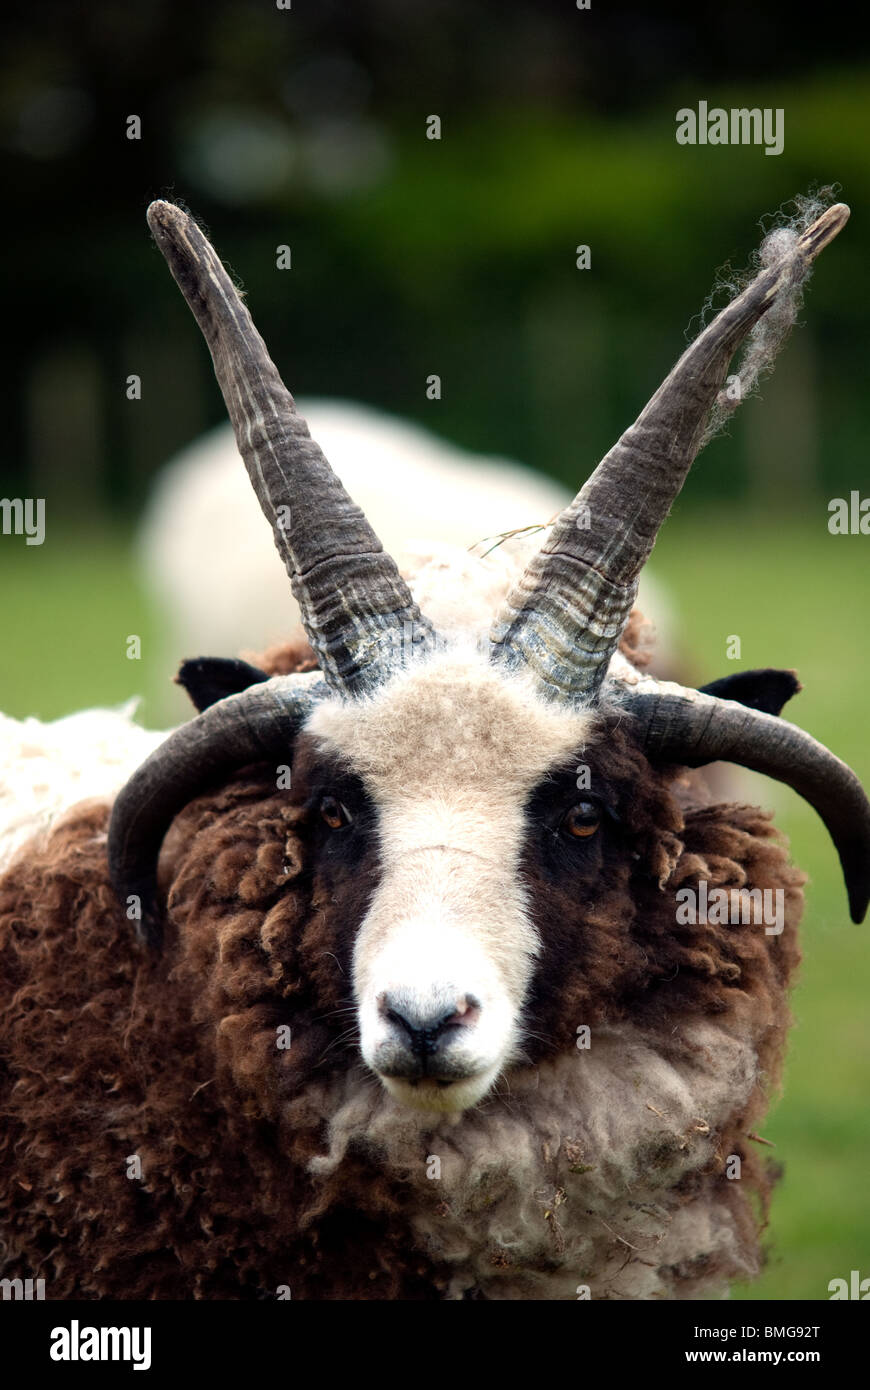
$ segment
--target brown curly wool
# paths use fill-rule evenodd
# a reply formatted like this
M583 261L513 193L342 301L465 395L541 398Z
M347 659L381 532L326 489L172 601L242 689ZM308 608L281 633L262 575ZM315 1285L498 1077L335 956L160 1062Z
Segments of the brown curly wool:
M765 814L749 807L716 806L682 815L667 786L615 727L607 739L607 774L632 846L632 854L602 864L594 900L580 906L531 864L536 920L545 944L527 1013L534 1022L504 1116L498 1094L450 1134L378 1139L380 1088L357 1064L349 966L356 920L377 874L374 863L361 868L355 913L338 913L309 864L304 762L291 797L255 768L179 815L164 848L160 875L169 891L170 942L157 959L138 949L108 885L105 863L106 806L80 805L41 846L32 846L0 880L0 973L4 993L0 1045L3 1062L0 1220L5 1237L3 1277L44 1277L49 1297L264 1298L289 1287L294 1298L390 1298L572 1296L583 1262L559 1272L566 1212L595 1227L587 1239L598 1297L690 1295L759 1266L753 1192L765 1208L771 1176L746 1141L777 1079L787 1018L786 991L796 963L801 876L788 864ZM760 1066L713 1131L702 1114L677 1133L667 1114L642 1159L654 1188L657 1169L667 1181L670 1231L678 1229L681 1206L701 1200L729 1212L729 1239L711 1239L709 1252L658 1270L653 1288L642 1283L651 1256L636 1236L636 1255L594 1214L615 1180L596 1159L596 1135L570 1131L571 1107L548 1119L532 1145L559 1209L535 1186L523 1222L535 1230L526 1253L490 1235L526 1180L497 1149L513 1106L527 1130L526 1088L542 1094L570 1057L578 1022L621 1040L621 1052L647 1048L678 1066L693 1066L705 1048L682 1022L713 1020L752 1042ZM785 931L770 937L750 926L674 926L674 892L704 877L713 885L783 888L787 903ZM463 1154L463 1125L472 1156L480 1141L487 1124L493 1172L468 1183L475 1161ZM337 1113L367 1104L370 1122L337 1137ZM427 1157L444 1151L445 1183L425 1181ZM740 1182L725 1177L725 1159L735 1154L743 1163ZM683 1156L700 1143L708 1148L682 1173ZM293 1031L288 1050L275 1042L285 1024ZM647 1118L658 1125L652 1090ZM662 1235L645 1233L657 1251Z
M106 807L78 808L39 853L31 854L5 876L0 893L3 1058L2 1223L7 1243L4 1276L26 1270L46 1279L48 1297L263 1297L289 1283L295 1296L387 1297L433 1291L436 1271L419 1276L402 1248L402 1229L389 1210L397 1205L384 1178L349 1161L333 1201L315 1222L306 1213L324 1197L304 1174L305 1160L317 1151L322 1117L305 1096L305 1082L318 1079L320 1055L336 1035L335 1025L314 1023L303 1049L276 1054L274 1022L284 1019L304 1035L304 1018L318 1019L323 1006L296 972L305 967L305 932L316 931L316 914L297 885L301 864L281 898L282 865L291 828L276 796L251 779L192 807L185 817L189 841L174 894L180 942L160 960L136 949L106 881L104 850ZM328 1256L338 1245L355 1250L355 1262L342 1261L338 1285ZM127 1177L133 1155L141 1162L142 1179Z

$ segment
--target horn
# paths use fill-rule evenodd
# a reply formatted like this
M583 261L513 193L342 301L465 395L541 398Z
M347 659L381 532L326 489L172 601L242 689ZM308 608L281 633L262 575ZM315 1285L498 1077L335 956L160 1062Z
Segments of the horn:
M328 693L319 672L306 674L276 677L221 700L171 734L132 775L115 800L109 826L107 851L111 883L123 907L134 896L138 934L149 945L158 947L162 939L162 915L158 902L156 875L157 861L162 841L175 815L192 799L242 766L265 761L287 762L292 752L293 738L316 702Z
M855 773L823 745L795 725L775 715L679 685L642 676L629 686L616 679L610 683L619 705L630 714L647 758L698 767L714 761L727 761L767 775L791 787L813 807L824 822L840 857L853 922L863 921L870 898L870 803Z
M309 432L219 258L191 217L172 203L157 200L147 210L149 226L206 339L242 457L261 506L272 527L275 543L289 575L307 635L330 689L351 696L370 688L413 650L418 653L436 643L434 630L418 609L392 558L387 555L361 510L350 499Z
M530 672L544 693L560 701L595 700L634 602L640 572L701 445L711 407L715 403L735 350L780 295L789 296L806 276L813 260L846 223L850 209L841 203L827 209L774 264L767 268L694 340L632 426L603 459L571 505L559 515L547 539L507 599L491 630L491 659Z

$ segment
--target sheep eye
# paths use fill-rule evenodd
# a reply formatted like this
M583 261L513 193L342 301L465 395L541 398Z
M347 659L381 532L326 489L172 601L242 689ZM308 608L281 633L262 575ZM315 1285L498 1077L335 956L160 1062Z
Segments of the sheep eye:
M320 801L320 815L330 829L337 830L351 823L351 817L345 806L334 797L326 796Z
M593 836L598 830L600 823L600 815L599 808L591 802L578 802L563 817L562 828L566 833L578 838L587 838Z

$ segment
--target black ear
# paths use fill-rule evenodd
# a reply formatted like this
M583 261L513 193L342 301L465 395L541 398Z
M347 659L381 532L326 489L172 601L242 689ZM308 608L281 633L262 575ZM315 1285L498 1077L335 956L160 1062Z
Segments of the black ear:
M174 680L184 688L197 710L201 712L225 697L239 692L268 679L267 673L242 660L233 658L211 658L202 657L183 661Z
M699 688L702 693L734 701L769 714L779 715L786 702L803 688L794 671L765 668L735 673Z

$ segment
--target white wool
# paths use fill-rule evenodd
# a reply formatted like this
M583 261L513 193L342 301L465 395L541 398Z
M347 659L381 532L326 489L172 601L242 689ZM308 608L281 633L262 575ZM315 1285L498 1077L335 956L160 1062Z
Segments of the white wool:
M753 1040L740 1035L738 1025L692 1018L675 1021L674 1041L686 1044L691 1058L668 1061L645 1035L631 1027L594 1030L590 1047L533 1068L511 1071L494 1094L459 1119L408 1110L354 1068L316 1096L328 1125L326 1151L309 1163L314 1179L336 1170L349 1148L366 1151L416 1195L412 1221L419 1243L434 1258L455 1266L449 1294L457 1299L474 1287L488 1298L576 1299L578 1285L588 1285L592 1298L654 1298L716 1294L728 1279L756 1273L743 1254L730 1207L714 1189L713 1177L701 1177L690 1201L673 1192L681 1178L704 1169L714 1159L721 1130L746 1101L756 1081ZM697 1262L697 1279L677 1290L675 1268ZM713 1277L704 1271L705 1257L712 1257Z
M145 731L132 720L138 701L132 700L117 709L89 709L46 723L30 717L22 721L0 714L0 871L4 870L21 847L35 834L48 831L73 804L90 798L112 798L137 767L168 736L165 731Z
M405 547L400 568L420 609L433 623L438 632L451 640L472 641L488 633L493 617L508 592L519 580L524 570L541 543L541 534L535 533L508 538L494 547L486 544L471 550L445 542L417 542Z

